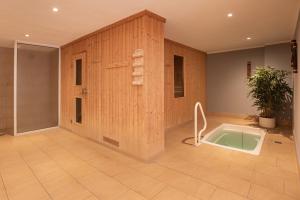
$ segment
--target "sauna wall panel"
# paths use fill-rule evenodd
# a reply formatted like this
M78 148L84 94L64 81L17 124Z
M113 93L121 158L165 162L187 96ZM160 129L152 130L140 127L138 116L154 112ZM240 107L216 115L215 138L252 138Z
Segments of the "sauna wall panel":
M146 117L144 131L146 140L147 148L145 153L150 152L154 155L159 153L164 147L164 24L159 21L155 19L150 17L146 17L144 23L147 25L145 29L146 30L145 53L145 90L146 94L144 95Z
M164 69L163 65L164 55L164 19L161 18L149 12L143 12L116 23L64 46L62 49L61 82L61 120L60 125L81 135L142 159L148 159L163 151L164 145L164 101L163 97L164 93ZM72 123L73 103L72 91L73 89L73 81L72 56L85 51L87 56L86 65L86 80L87 94L85 98L85 102L83 116L86 119L79 132L76 124ZM132 85L133 60L132 55L136 49L144 49L144 84L140 86ZM113 141L112 144L106 141Z
M205 91L205 71L206 55L205 53L180 44L166 39L165 42L165 85L165 128L169 128L184 123L193 119L194 110L194 106L197 101L200 101L205 111L206 106ZM184 97L174 98L174 55L176 55L184 57Z

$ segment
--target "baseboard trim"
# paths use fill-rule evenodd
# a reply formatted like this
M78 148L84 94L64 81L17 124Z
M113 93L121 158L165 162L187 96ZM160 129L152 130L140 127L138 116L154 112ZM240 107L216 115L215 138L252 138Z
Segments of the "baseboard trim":
M59 126L56 126L52 127L41 129L30 131L29 131L18 133L17 132L15 136L21 136L25 135L38 133L41 132L50 130L54 129L59 128Z
M164 129L166 133L167 132L177 128L184 126L194 121L193 120L193 119L189 120L188 120L178 124L172 125L174 126L167 127Z
M242 119L249 118L253 118L257 117L255 115L245 114L230 113L222 112L207 112L207 114L206 115L210 117L228 117Z

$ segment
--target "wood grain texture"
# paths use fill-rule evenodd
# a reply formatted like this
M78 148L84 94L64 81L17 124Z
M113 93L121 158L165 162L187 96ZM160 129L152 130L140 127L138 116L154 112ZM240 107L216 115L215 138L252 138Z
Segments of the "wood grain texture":
M170 128L188 121L193 120L194 106L197 101L200 101L205 110L206 106L205 89L206 88L205 83L205 65L206 55L205 53L172 41L167 39L165 41L165 109L165 128ZM174 55L183 56L184 58L184 97L174 98Z
M164 146L164 98L164 69L163 65L164 59L164 22L154 15L149 15L148 11L143 14L139 14L107 28L100 30L81 39L66 45L62 48L61 85L61 126L81 135L136 157L147 160L163 150ZM86 102L83 113L83 117L85 122L80 130L76 129L71 121L74 110L73 84L72 57L80 52L86 52L86 85L87 89ZM132 55L136 49L144 49L145 55L144 85L140 86L136 86L132 85ZM103 136L119 142L118 148L103 141Z
M62 46L62 47L66 47L73 44L89 38L90 37L91 37L107 30L123 24L127 22L129 22L139 17L141 17L146 15L152 18L156 18L155 19L164 23L166 22L166 19L152 12L147 10L144 10L140 12L127 17L123 19L111 24L93 32L77 39L69 43Z

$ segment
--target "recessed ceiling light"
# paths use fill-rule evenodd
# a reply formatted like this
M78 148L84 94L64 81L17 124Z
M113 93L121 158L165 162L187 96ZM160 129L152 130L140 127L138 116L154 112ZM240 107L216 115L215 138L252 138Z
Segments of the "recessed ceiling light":
M30 35L29 34L25 34L25 37L29 37Z
M253 39L250 37L245 38L248 40L249 40Z
M229 18L233 17L233 13L228 13L227 16Z
M54 12L58 12L60 10L56 7L53 7L52 10Z

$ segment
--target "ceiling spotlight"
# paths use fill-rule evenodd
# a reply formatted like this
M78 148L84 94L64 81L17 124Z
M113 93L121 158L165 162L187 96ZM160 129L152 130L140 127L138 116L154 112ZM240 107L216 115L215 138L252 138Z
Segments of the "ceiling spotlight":
M252 38L251 37L247 37L246 40L251 40Z
M29 34L25 34L25 37L29 37L30 35Z
M54 12L58 12L60 10L56 7L53 7L52 10Z
M233 13L228 13L227 16L229 18L233 17Z

